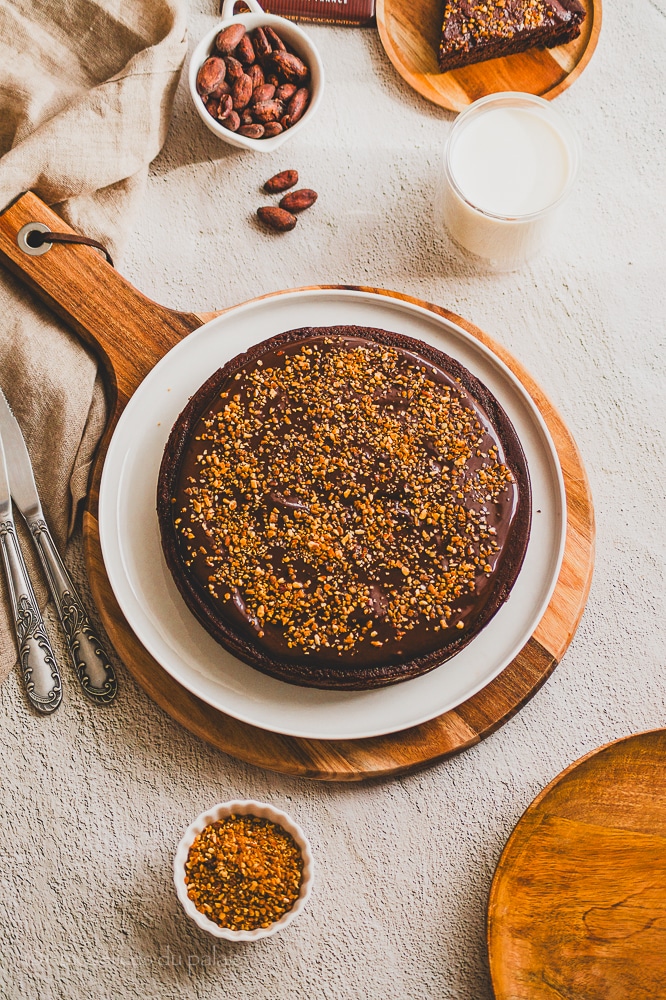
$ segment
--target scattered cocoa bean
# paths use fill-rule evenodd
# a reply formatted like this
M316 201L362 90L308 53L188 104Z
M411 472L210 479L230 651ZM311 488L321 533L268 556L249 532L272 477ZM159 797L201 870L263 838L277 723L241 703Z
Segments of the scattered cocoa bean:
M282 125L277 121L275 122L269 122L265 124L264 131L264 138L270 138L280 134L283 130Z
M317 192L311 189L300 189L296 191L291 191L282 198L279 204L279 207L291 213L298 213L303 211L312 206L317 199Z
M270 121L277 121L283 113L284 107L281 102L273 100L268 101L259 102L253 106L253 112L255 119L263 124Z
M255 53L254 48L249 36L246 33L242 38L235 50L235 57L245 65L249 65L255 62Z
M224 60L217 57L211 57L205 61L198 71L196 85L200 95L205 96L216 90L225 79L226 67Z
M261 27L257 27L252 34L252 41L257 59L264 59L271 54L272 50L271 44L268 41L265 29Z
M284 170L268 179L264 185L264 190L271 194L276 194L287 190L297 184L299 178L298 171L294 170Z
M259 139L263 137L265 132L264 125L257 123L245 124L240 127L238 131L239 134L252 139Z
M292 53L284 51L272 52L270 59L272 67L283 76L286 82L300 82L304 80L308 74L308 69L299 57Z
M263 71L260 65L255 62L249 68L247 72L252 81L254 91L258 87L263 85L265 81Z
M271 84L263 84L253 90L252 99L253 105L266 101L272 100L275 94L275 87Z
M296 225L297 221L296 217L288 212L278 207L272 206L267 206L258 208L257 213L260 220L271 228L279 232L284 232L292 230Z
M236 111L232 110L220 120L222 125L229 130L233 132L239 131L240 123L240 117Z
M308 88L304 87L298 89L291 99L286 109L288 117L292 126L300 119L305 111L309 101L310 93Z
M252 96L252 85L250 77L244 73L234 84L232 90L233 106L235 110L239 111L246 107Z
M271 26L266 26L264 29L265 34L274 51L286 51L286 45Z
M227 56L231 54L237 47L246 32L244 25L240 23L235 23L222 30L216 37L215 42L215 46L220 54Z
M275 92L275 97L279 100L286 104L294 95L298 89L296 84L290 83L280 85Z

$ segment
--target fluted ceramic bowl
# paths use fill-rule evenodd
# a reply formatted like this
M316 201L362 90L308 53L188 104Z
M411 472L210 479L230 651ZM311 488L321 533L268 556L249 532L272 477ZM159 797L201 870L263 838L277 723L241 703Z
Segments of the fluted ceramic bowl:
M216 937L236 942L254 941L271 936L289 925L304 908L310 895L314 877L314 862L309 842L300 826L285 813L267 804L251 800L237 800L218 804L198 816L187 829L178 846L174 860L174 878L177 895L187 915L203 930ZM266 819L281 827L292 836L302 855L303 869L300 893L292 908L268 927L251 930L235 930L218 925L198 909L189 897L185 880L185 866L190 849L196 837L210 824L233 815L250 815Z

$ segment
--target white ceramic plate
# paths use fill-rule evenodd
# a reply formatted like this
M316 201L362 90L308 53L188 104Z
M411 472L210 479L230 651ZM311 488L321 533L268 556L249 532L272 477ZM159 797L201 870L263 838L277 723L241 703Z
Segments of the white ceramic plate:
M148 375L126 407L111 441L102 477L99 510L101 546L111 586L126 619L146 649L185 688L223 712L260 728L303 738L358 739L399 731L432 719L462 703L496 677L528 641L547 606L561 566L566 526L566 504L563 479L553 443L537 408L513 374L494 354L456 325L419 306L376 294L344 290L303 290L271 296L240 305L202 326L169 352ZM268 677L233 657L210 637L187 608L174 585L162 555L156 511L156 484L163 450L173 424L190 397L213 371L252 345L292 327L349 325L383 328L426 341L458 359L490 388L510 416L525 450L533 489L533 514L531 535L524 564L509 599L485 629L459 654L424 676L382 689L363 692L334 692L296 686Z

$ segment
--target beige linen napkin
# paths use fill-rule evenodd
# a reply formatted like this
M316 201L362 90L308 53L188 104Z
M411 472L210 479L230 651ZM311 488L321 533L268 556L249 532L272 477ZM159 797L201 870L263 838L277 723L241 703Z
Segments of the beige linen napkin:
M134 207L144 186L148 166L163 144L186 47L186 3L182 0L0 0L0 212L22 192L32 189L78 231L106 245L115 259L130 226ZM47 519L62 551L73 528L77 505L85 494L91 460L105 421L105 405L94 361L77 339L16 279L0 265L0 383L25 433ZM4 679L17 658L4 578L0 583L0 681ZM42 607L48 596L31 547L23 534L23 547Z

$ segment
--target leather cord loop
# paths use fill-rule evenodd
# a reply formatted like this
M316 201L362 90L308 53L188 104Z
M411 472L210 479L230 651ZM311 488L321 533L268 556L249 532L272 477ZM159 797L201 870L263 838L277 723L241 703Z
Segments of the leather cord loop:
M29 245L34 247L38 247L48 243L82 244L90 246L101 251L110 265L114 266L111 256L106 248L99 242L90 238L74 234L51 232L41 232L37 230L33 230L26 239Z

